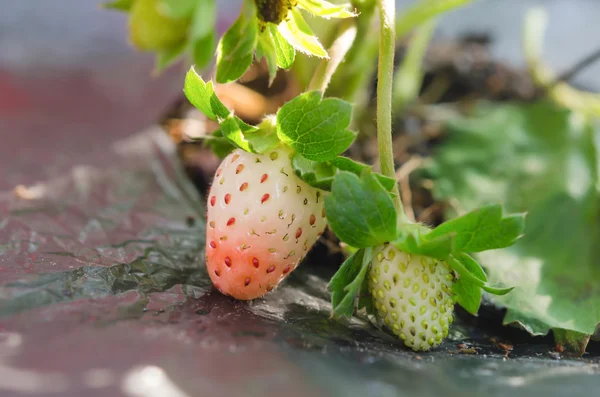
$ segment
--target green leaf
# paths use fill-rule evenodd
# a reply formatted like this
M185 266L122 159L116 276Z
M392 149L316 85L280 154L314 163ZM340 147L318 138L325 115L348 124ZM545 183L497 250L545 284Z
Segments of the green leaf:
M374 246L386 242L394 240L396 236L397 215L393 201L390 195L374 176L369 169L365 169L362 173L360 178L354 174L344 171L340 172L335 176L332 186L331 193L326 196L325 207L329 224L340 240L354 247L361 248Z
M255 6L253 0L245 0L241 14L233 25L228 29L219 42L217 50L217 65L216 80L220 83L226 83L234 81L240 78L246 71L252 62L258 39L258 23Z
M308 159L316 161L332 160L347 149L356 137L356 133L347 129L350 123L352 114L352 108L351 104L336 98L323 99L320 92L312 91L300 95L285 104L277 114L278 137L283 142Z
M279 32L277 28L274 24L269 24L268 27L275 49L277 62L278 67L285 69L289 69L294 64L295 58L296 53L294 47L287 42Z
M267 30L259 34L257 52L257 58L259 59L264 57L267 63L269 75L269 86L273 83L277 73L277 57L275 47L271 35Z
M342 317L351 317L354 311L356 298L363 284L372 256L372 248L369 247L358 251L348 258L332 278L329 284L329 288L332 293L332 316L337 318Z
M310 28L298 10L292 9L289 19L283 21L278 25L278 29L282 37L297 50L303 53L323 58L327 58L328 54Z
M224 119L230 114L229 110L223 105L214 92L212 81L206 82L198 75L192 66L188 72L187 72L184 84L184 92L190 103L201 111L211 120Z
M514 244L518 238L522 235L524 227L524 217L522 214L503 216L501 206L497 204L490 204L474 210L462 216L446 222L432 230L427 237L432 238L436 238L445 235L454 235L454 252L477 252L508 247Z
M187 17L191 15L198 0L160 0L158 7L160 11L170 18L174 18L178 19Z
M199 39L192 43L192 53L193 61L196 67L201 68L205 67L212 59L213 53L215 46L215 33L211 32L210 34L206 36Z
M182 42L168 50L163 51L157 54L156 60L156 64L155 69L157 73L163 71L177 61L183 54L186 47L186 43Z
M351 6L350 4L343 4L339 5L330 3L324 0L299 0L297 6L317 16L323 17L327 19L332 18L348 18L355 17L358 15L350 10Z
M565 350L572 353L577 356L582 356L585 352L588 343L590 339L590 335L585 334L574 331L571 331L557 328L553 330L554 337L556 342L556 346L557 350Z
M369 165L358 162L346 157L339 156L329 161L331 164L339 169L339 170L351 172L357 175L360 175L364 169L372 169ZM378 173L374 173L375 176L384 187L387 191L392 191L396 183L396 180Z
M105 3L103 3L102 6L103 8L110 9L127 12L131 10L132 6L133 6L134 0L116 0Z
M191 1L192 4L196 3L194 11L193 18L190 29L190 36L192 40L202 39L208 36L214 37L216 16L217 14L215 0L185 0L184 3ZM170 0L179 2L181 0Z
M493 202L503 202L503 207L512 212L528 212L524 236L509 248L480 253L477 257L486 269L490 283L517 286L509 295L490 297L495 304L506 307L505 323L516 323L534 335L544 335L551 329L559 329L582 335L592 335L600 322L600 269L597 259L600 255L600 219L598 215L598 132L576 113L545 103L530 104L478 105L472 117L455 120L449 126L450 135L443 141L424 176L434 180L434 195L439 200L449 200L459 204L461 214ZM585 337L580 335L579 340L585 343ZM456 216L450 210L448 216Z

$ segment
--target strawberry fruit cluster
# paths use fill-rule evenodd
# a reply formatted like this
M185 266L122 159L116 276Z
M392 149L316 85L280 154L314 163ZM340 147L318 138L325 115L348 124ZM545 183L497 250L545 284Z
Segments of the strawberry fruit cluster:
M300 10L325 18L352 18L358 16L348 4L336 5L323 0L244 0L240 15L216 44L216 82L226 83L238 80L255 60L265 60L272 82L278 70L292 68L298 52L323 58L313 77L319 87L300 94L257 125L249 125L238 117L218 99L212 81L204 81L192 66L184 82L184 94L192 104L220 126L218 131L204 139L223 159L215 174L207 199L206 269L215 287L223 293L241 300L257 299L272 291L297 267L328 225L352 253L330 281L333 317L348 317L358 313L386 327L412 350L425 351L439 345L448 334L456 303L472 314L478 311L483 291L494 294L507 294L512 288L491 287L473 254L512 245L523 231L523 215L504 215L499 205L488 205L449 221L433 229L407 220L400 203L393 161L385 142L379 145L386 175L373 172L370 166L342 156L358 135L350 129L353 105L343 100L323 96L329 79L354 41L356 30L345 26L332 46L335 54L328 54L311 30ZM115 0L106 6L130 13L130 38L139 49L157 52L159 70L167 66L187 52L198 68L212 60L216 41L214 23L216 6L213 0ZM393 2L380 2L382 46L389 41L392 45ZM389 76L381 69L379 84L392 74L394 48L381 47L379 68L390 67ZM378 109L390 109L391 93L388 86L389 97L378 97ZM387 135L391 146L391 128L378 126L378 135ZM391 118L378 112L379 124L391 124Z

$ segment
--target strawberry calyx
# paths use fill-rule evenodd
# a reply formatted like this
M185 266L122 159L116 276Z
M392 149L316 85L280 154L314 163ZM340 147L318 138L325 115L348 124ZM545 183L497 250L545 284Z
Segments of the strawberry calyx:
M421 351L438 346L447 335L454 304L458 302L468 313L477 314L483 291L501 296L513 289L488 286L486 274L471 254L510 246L523 234L524 218L522 214L504 215L500 205L489 205L432 228L416 223L398 222L398 216L390 191L366 168L359 176L345 171L336 174L331 185L331 192L326 198L325 207L330 225L340 240L354 248L354 252L344 263L331 280L329 287L332 292L332 316L337 317L351 317L356 310L382 322L411 349Z

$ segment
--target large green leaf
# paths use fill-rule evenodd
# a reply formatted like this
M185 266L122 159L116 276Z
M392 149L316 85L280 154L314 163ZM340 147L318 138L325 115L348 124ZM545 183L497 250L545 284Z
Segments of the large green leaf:
M352 107L350 103L336 98L329 98L323 99L321 93L317 91L311 91L302 94L291 100L281 107L277 114L277 132L280 139L307 159L317 161L325 161L333 159L346 150L355 139L356 133L348 129L352 115Z
M518 286L508 295L490 297L494 302L508 308L504 323L517 323L534 335L542 335L554 328L559 341L569 341L566 347L580 346L600 322L600 218L598 214L598 168L597 145L599 141L597 132L576 113L544 103L524 105L479 105L473 117L451 122L449 137L439 148L426 172L435 180L434 194L437 198L458 203L457 212L462 213L493 202L503 202L508 211L528 212L525 234L513 247L479 254L478 259L488 269L489 283Z

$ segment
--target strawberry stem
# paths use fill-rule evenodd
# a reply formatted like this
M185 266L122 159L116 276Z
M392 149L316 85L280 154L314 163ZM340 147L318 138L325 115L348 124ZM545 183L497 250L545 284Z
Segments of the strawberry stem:
M380 35L377 91L377 135L381 173L386 176L396 180L395 168L392 144L392 100L393 78L395 43L395 0L378 0L378 5L380 13ZM392 192L394 195L394 203L397 210L399 219L406 221L406 216L404 213L398 186L397 182Z

